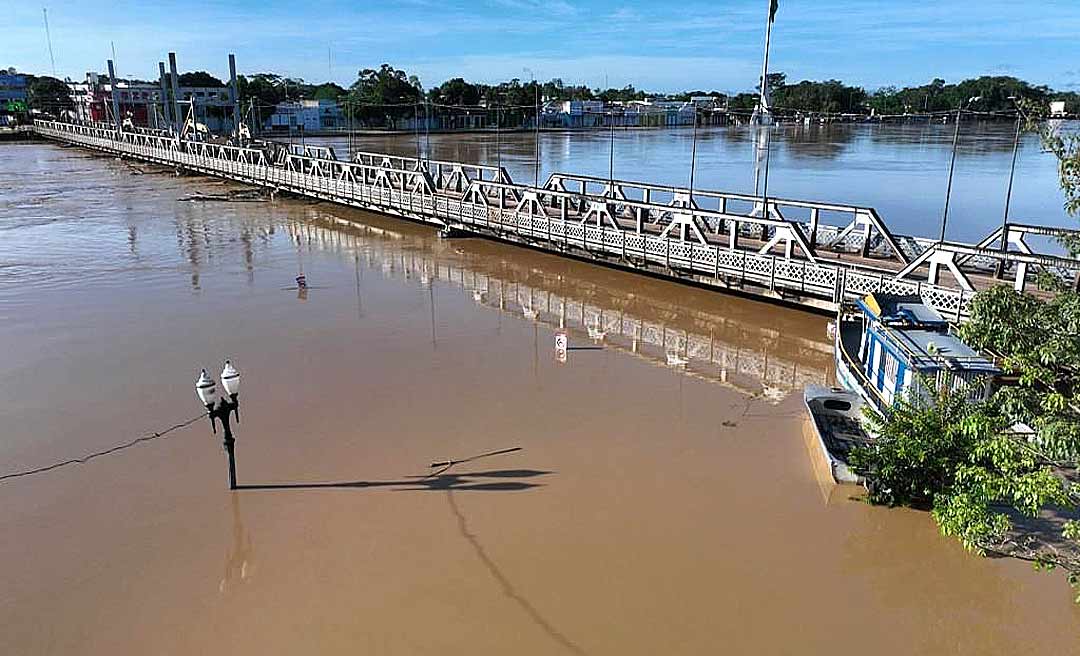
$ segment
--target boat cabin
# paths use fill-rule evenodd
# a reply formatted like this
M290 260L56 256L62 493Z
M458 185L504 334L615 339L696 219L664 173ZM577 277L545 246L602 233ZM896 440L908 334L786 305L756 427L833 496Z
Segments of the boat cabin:
M965 389L971 401L982 400L990 396L992 380L1001 372L994 363L981 355L952 333L949 324L937 311L923 303L920 297L885 294L870 294L841 314L837 339L838 367L849 369L840 376L845 385L860 393L880 411L884 411L902 394L909 391L925 397L931 394L925 383L932 383L935 388Z

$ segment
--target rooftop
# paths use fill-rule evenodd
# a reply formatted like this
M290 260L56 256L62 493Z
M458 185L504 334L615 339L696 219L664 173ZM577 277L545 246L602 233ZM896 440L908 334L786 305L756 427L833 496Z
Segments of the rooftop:
M911 366L921 371L932 371L946 369L957 371L972 371L991 374L999 372L995 364L949 332L947 322L936 310L926 305L918 295L870 294L856 302L867 316L882 326L881 332L900 349Z
M996 365L973 349L956 336L948 333L922 329L910 329L898 328L890 331L889 335L901 345L911 358L911 363L919 370L938 370L946 368L953 370L974 371L990 374L1000 372Z
M947 322L936 310L926 305L918 295L879 294L870 294L857 303L863 310L873 318L884 323L901 322L915 325L941 327L946 326Z

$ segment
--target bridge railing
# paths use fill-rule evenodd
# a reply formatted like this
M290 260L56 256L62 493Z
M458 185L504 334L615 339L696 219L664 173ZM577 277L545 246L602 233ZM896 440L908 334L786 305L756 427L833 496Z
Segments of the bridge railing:
M719 284L737 287L750 284L776 297L817 298L830 308L843 299L858 297L874 291L920 294L948 317L963 317L973 291L912 280L896 279L894 270L849 262L814 261L811 256L798 258L726 247L705 241L623 229L618 224L606 225L597 214L596 226L586 222L585 208L608 202L606 198L555 189L544 189L476 179L460 195L430 188L426 171L363 163L311 158L296 171L269 164L265 149L182 140L166 135L121 132L103 127L38 121L36 129L45 136L250 183L406 216L443 226L457 226L556 250L610 258L629 266L648 266L679 278L689 275L713 279ZM639 200L618 200L624 211L644 210L681 220L769 222L769 217L737 216L715 210L677 208ZM519 200L516 206L503 205L506 196Z

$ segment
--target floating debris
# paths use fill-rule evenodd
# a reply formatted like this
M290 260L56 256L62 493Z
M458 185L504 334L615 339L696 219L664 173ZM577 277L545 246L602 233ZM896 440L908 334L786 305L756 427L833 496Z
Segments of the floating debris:
M198 192L178 199L179 201L192 202L267 202L268 199L256 190L238 190L229 192L222 194L209 194Z

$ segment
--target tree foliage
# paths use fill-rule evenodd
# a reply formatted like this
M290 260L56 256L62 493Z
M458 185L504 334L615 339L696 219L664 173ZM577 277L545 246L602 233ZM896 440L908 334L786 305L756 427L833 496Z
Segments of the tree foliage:
M934 517L943 533L957 537L968 550L1020 558L1044 569L1062 568L1080 592L1080 521L1075 520L1080 495L1080 294L1048 274L1042 280L1054 293L1034 295L1000 285L980 292L972 301L969 319L959 330L967 344L996 355L1008 377L987 402L972 404L949 392L941 392L933 405L901 399L886 418L870 419L880 436L872 445L854 450L853 461L872 480L870 500L876 503L914 505L931 501ZM1023 100L1020 108L1049 150L1059 158L1059 176L1067 211L1074 216L1080 209L1080 137L1059 134L1041 120L1043 102ZM1076 243L1065 244L1076 254Z
M458 77L449 80L431 90L428 96L432 103L452 105L477 105L481 99L483 90L481 86L467 82L462 78Z
M405 71L384 63L377 69L364 69L359 71L357 80L352 84L346 97L348 104L345 109L349 115L367 123L384 119L393 120L413 115L416 111L416 105L423 101L423 90L416 75L408 75Z
M643 100L647 97L645 92L638 90L632 85L628 85L620 89L611 88L600 91L595 97L606 102Z
M525 116L538 97L543 101L592 100L619 102L652 98L685 101L694 96L710 96L734 110L751 110L757 105L757 91L730 95L717 91L688 91L664 94L645 91L630 85L620 88L594 89L582 84L571 85L558 78L542 81L526 81L516 78L494 84L471 82L461 77L454 77L424 92L418 78L387 63L376 69L364 69L347 92L339 93L339 86L330 82L318 86L268 72L239 79L242 99L257 98L261 104L274 104L285 99L284 86L289 86L288 99L324 98L349 101L354 115L369 122L378 122L410 115L414 110L407 107L403 110L360 109L360 105L411 105L425 98L436 105L461 107L498 106ZM1012 97L1029 99L1043 104L1050 99L1065 100L1069 112L1080 112L1080 95L1075 92L1058 92L1008 76L984 76L950 84L938 77L924 85L906 87L884 87L872 92L834 79L820 81L804 80L790 84L784 72L774 72L767 75L773 106L779 110L831 113L868 114L873 110L880 114L954 111L962 103L975 96L980 99L969 108L982 111L1012 111Z
M980 98L970 105L971 109L987 111L1011 111L1015 108L1009 97L1045 100L1051 92L1046 86L1034 86L1025 81L1009 76L982 76L977 78L967 79L955 84L947 84L944 79L936 78L926 85L905 88L883 87L869 97L869 105L879 113L885 114L953 111L972 98Z
M1003 387L994 396L995 401L1007 416L1032 427L1037 435L1029 442L1045 462L1076 463L1080 458L1080 315L1080 294L1063 290L1048 300L1016 291L1006 286L997 286L978 294L971 304L971 319L961 327L961 334L970 345L1002 355L1006 369L1017 378L1017 384Z
M837 79L818 82L805 80L793 85L781 83L779 87L774 87L772 98L774 106L781 108L809 109L829 113L863 113L867 94L862 88L845 85Z
M60 111L73 108L73 101L70 94L70 90L66 83L56 78L47 76L27 76L27 96L28 104L31 108L51 114L55 114Z
M311 98L317 100L330 100L337 101L347 95L347 90L335 83L331 82L316 85L311 91Z
M252 101L259 105L265 107L271 107L282 101L304 99L313 97L315 90L319 88L306 83L303 79L286 77L271 73L258 73L250 76L238 76L238 87L242 106Z
M178 81L180 86L185 87L210 87L221 88L226 86L222 80L204 71L196 71L182 73L178 75Z
M1025 119L1025 129L1036 132L1039 136L1045 149L1053 153L1058 159L1059 184L1064 194L1064 208L1067 213L1074 216L1080 213L1080 134L1075 131L1065 131L1059 122L1046 120L1048 113L1048 103L1023 98L1020 102L1020 110ZM1074 239L1063 239L1063 243L1074 256L1080 254L1080 242Z

